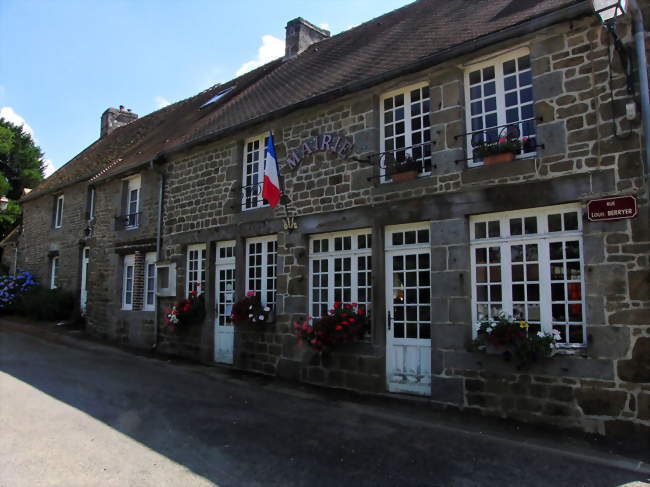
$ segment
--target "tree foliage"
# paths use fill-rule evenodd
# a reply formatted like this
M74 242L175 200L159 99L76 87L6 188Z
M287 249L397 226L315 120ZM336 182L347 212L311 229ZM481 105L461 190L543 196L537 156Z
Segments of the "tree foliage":
M23 130L22 126L18 126L0 117L0 195L5 195L10 200L7 210L0 213L0 238L4 238L19 221L20 215L20 208L17 202L22 195L25 188L33 188L43 180L43 171L44 167L43 154L40 148L36 146L31 136Z

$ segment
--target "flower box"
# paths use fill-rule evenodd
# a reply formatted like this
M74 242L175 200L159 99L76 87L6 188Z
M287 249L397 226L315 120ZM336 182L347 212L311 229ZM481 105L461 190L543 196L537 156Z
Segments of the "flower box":
M496 154L485 156L483 159L485 165L489 165L507 162L511 162L514 158L515 154L511 152L506 152L504 153Z
M405 181L412 180L417 178L418 172L417 170L409 170L407 171L399 172L392 174L391 175L391 179L395 182L400 182Z

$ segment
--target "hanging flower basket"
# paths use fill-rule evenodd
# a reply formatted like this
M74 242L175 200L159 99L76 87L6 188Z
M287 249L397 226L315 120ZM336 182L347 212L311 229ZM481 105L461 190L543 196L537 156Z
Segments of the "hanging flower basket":
M356 303L346 304L335 302L334 307L328 314L316 319L309 318L301 322L297 320L294 324L294 335L299 345L306 344L313 349L319 352L327 352L343 344L355 342L363 338L364 334L370 326L370 322L364 308Z
M560 333L554 329L550 334L540 331L536 333L529 330L530 326L527 322L522 320L518 321L501 313L492 320L484 320L478 323L477 337L472 343L471 349L501 355L505 361L514 361L518 370L527 368L539 359L554 355L557 349L557 342L561 340Z
M204 294L197 291L193 290L188 298L180 301L168 308L164 315L164 320L167 327L170 332L177 332L186 329L192 325L202 323L205 317L205 307Z
M240 325L259 326L273 322L275 317L272 309L268 306L262 304L260 296L253 292L249 291L245 296L233 304L231 314L231 320L236 324Z

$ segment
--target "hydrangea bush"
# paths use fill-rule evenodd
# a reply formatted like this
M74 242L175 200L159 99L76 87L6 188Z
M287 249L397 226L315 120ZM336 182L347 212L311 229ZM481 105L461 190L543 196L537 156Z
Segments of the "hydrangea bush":
M14 309L17 302L27 291L37 286L37 284L32 276L29 272L23 271L14 275L0 276L0 310L5 311L9 311Z

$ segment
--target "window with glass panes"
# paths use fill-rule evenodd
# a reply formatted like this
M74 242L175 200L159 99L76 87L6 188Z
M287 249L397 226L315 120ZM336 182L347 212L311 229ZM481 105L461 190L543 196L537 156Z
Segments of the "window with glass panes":
M275 306L276 278L277 236L267 236L247 239L246 244L246 292L253 292L260 295L262 303L272 308Z
M156 287L156 252L150 252L145 255L145 288L144 293L145 297L143 310L147 311L152 311L155 309Z
M530 57L527 49L520 49L484 62L474 64L467 69L465 78L467 94L466 111L468 123L468 157L472 156L474 147L482 142L489 143L497 142L501 138L509 138L521 140L521 147L519 154L530 154L535 152L536 144L536 132L534 116L534 103L532 87L532 74L530 66ZM478 158L469 161L470 165L482 164L482 160Z
M133 308L134 276L134 271L135 255L126 255L124 258L122 294L122 309L127 310L132 310Z
M192 291L196 290L199 295L205 292L206 272L206 248L205 244L194 245L188 246L187 251L186 295L189 296Z
M310 313L312 317L317 317L327 315L329 310L333 308L335 301L348 304L355 303L369 312L372 304L372 238L370 229L364 229L355 231L316 235L310 237Z
M559 330L564 346L583 346L586 342L584 303L584 280L581 209L578 205L565 205L536 209L477 216L470 218L472 278L472 312L474 323L493 318L501 313L529 323L531 332Z
M381 151L387 153L382 162L382 171L386 170L386 163L391 157L398 161L403 161L408 155L420 163L419 173L426 174L431 173L431 149L430 116L431 106L429 86L425 84L420 84L384 95L381 99L382 122ZM384 174L387 180L389 175Z
M242 198L242 207L244 210L262 207L268 205L267 201L262 198L262 189L266 148L268 137L260 136L246 141L244 148L244 164Z

